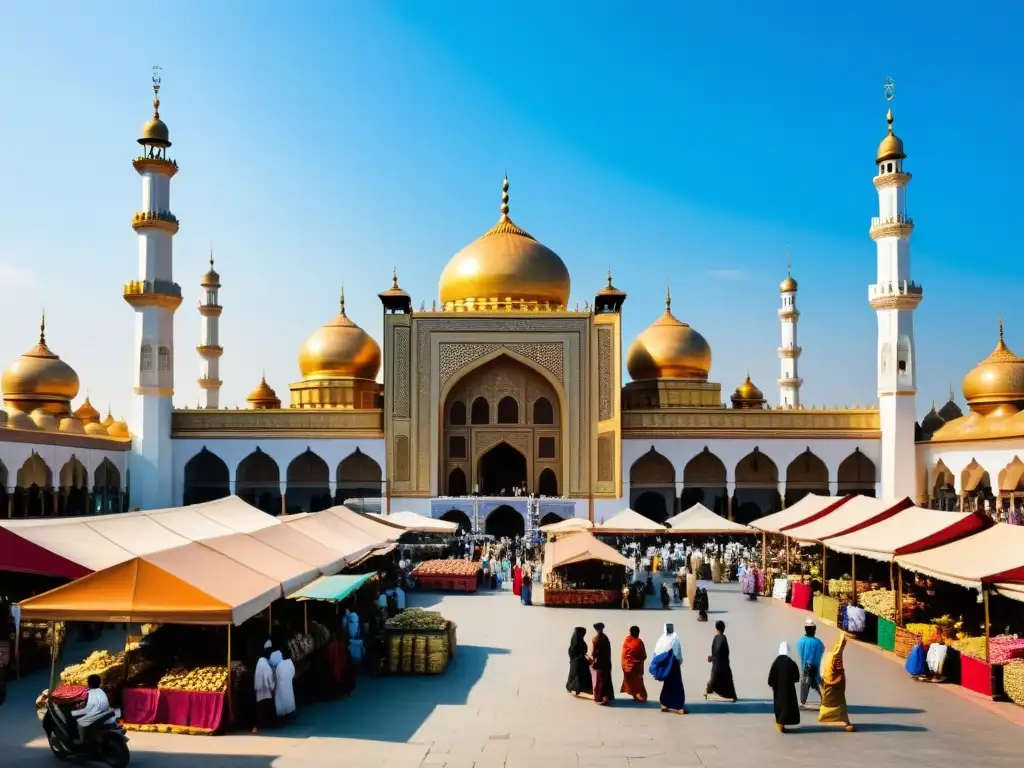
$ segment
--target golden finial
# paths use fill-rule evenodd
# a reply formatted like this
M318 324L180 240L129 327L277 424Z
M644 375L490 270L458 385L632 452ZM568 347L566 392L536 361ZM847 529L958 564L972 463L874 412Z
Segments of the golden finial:
M671 298L670 285L667 280L666 287L665 301L666 303L666 314L670 314L671 310Z
M750 380L750 370L748 365L746 368L746 372L745 377L747 382L751 381Z
M509 213L509 180L508 182L507 171L504 176L502 188L502 202L500 210L503 218L507 218Z
M393 268L393 289L399 289L397 274L397 269L396 264Z
M42 309L41 318L39 345L46 346L45 333L46 317L45 312L45 308Z
M264 368L261 373L261 382L262 384L266 384L265 372L265 368Z
M893 125L894 120L892 112L890 107L887 112L887 116L886 116L888 127L888 131L891 136L894 132Z
M345 299L345 295L344 282L341 283L340 302L340 313L342 316L346 316Z
M948 390L949 402L953 402L954 400L954 392L953 387L951 381L949 384Z
M210 269L213 270L214 268L214 253L212 244L211 243L209 254L209 259Z
M154 119L159 119L159 108L160 104L159 95L162 79L160 74L163 68L159 66L152 66L152 85L154 93L153 107L154 107Z
M791 253L790 246L787 245L787 276L791 276Z
M1001 345L1004 341L1004 332L1002 315L999 313L998 320L998 328L999 342Z
M607 272L607 284L609 288L613 287L612 284L612 278L613 280L611 267L609 265Z

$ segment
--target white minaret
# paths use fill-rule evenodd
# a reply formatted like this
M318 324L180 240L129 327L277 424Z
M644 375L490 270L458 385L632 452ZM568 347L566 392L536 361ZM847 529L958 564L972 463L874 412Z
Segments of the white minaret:
M911 280L910 261L910 239L914 224L906 210L906 188L912 177L903 170L903 142L893 133L893 117L890 109L887 115L888 133L879 146L876 161L878 170L874 182L879 198L879 215L871 220L870 235L877 245L877 282L869 286L868 299L878 318L878 346L877 355L878 389L882 442L881 494L887 498L916 497L915 415L916 367L913 331L913 312L923 298L922 288ZM891 80L886 95L892 97Z
M798 285L791 273L791 266L787 263L787 276L780 284L781 305L778 311L781 328L781 344L777 351L780 361L780 377L777 382L779 387L779 403L782 408L800 408L800 388L803 380L798 376L798 360L802 351L797 342L797 324L800 314L796 306L796 299Z
M167 150L171 145L168 128L159 116L160 69L154 68L154 116L143 127L139 142L143 153L132 162L142 179L142 205L131 223L138 236L138 277L124 286L124 298L136 312L134 340L134 394L132 426L134 432L130 462L131 482L131 507L146 508L171 507L174 502L172 486L173 472L171 430L174 352L173 327L174 313L182 301L180 286L172 281L172 241L180 225L170 209L170 179L179 171L176 162L167 158Z
M210 254L210 270L204 275L201 285L204 291L204 301L197 307L202 318L201 333L201 344L196 348L201 359L200 376L197 380L202 392L201 407L208 409L219 409L219 394L222 383L219 374L219 360L223 353L219 338L219 321L223 308L218 301L218 294L220 286L219 274L215 271L212 247Z

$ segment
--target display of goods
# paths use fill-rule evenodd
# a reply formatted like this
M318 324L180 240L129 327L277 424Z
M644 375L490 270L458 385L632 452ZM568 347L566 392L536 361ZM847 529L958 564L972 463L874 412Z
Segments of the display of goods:
M891 621L895 621L896 615L896 592L892 590L873 590L858 594L858 604L868 612Z
M1017 660L1005 665L1003 672L1003 678L1004 692L1009 699L1020 706L1024 706L1024 661Z
M330 631L322 624L315 621L310 621L310 635L313 640L315 649L325 646L330 640Z
M61 672L60 677L62 683L84 686L88 686L88 677L93 674L99 675L102 682L107 682L108 678L122 674L125 654L121 652L112 654L105 650L94 651L80 663L68 666Z
M464 560L448 559L446 560L430 560L419 563L412 571L414 576L474 576L482 569L478 562Z
M287 645L293 660L302 659L314 649L314 642L312 637L308 635L299 634L288 640Z
M157 689L191 692L212 692L217 693L226 691L229 674L228 667L202 667L187 669L178 667L171 670L161 677L157 684Z
M894 645L894 652L897 657L906 659L918 642L919 636L903 627L897 627L895 632Z
M430 611L419 608L410 608L389 619L385 624L385 629L399 631L426 630L443 630L447 628L448 621L438 612Z
M895 646L896 626L894 622L884 617L879 617L877 631L877 644L879 648L890 652L894 651Z
M1014 635L1001 635L990 638L989 645L989 652L990 664L1001 665L1017 659L1024 659L1024 640ZM985 659L985 637L971 637L955 640L950 645L960 651L962 655L982 661Z
M620 590L544 590L544 606L620 606L622 597Z
M405 634L401 636L400 650L401 648L400 667L400 672L407 674L411 672L413 664L412 653L414 636L410 634Z
M927 646L935 642L944 636L943 630L934 624L928 623L906 623L906 630L921 637L922 643Z
M402 636L399 634L391 634L388 638L387 665L389 673L395 674L399 673L401 653L401 640Z
M417 674L425 674L427 661L427 636L423 635L413 635L412 657L413 657L412 671Z
M215 731L210 729L195 727L164 724L139 724L121 723L122 727L127 731L146 733L159 733L181 735L214 735Z

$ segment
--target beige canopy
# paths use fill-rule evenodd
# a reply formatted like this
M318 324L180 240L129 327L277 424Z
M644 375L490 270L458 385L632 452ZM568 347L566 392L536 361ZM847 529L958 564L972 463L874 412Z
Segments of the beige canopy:
M871 497L858 495L853 497L826 515L799 526L785 529L783 535L801 541L820 541L856 531L878 523L914 505L909 498L881 500Z
M822 496L812 493L806 495L794 504L781 511L758 519L750 523L752 527L770 533L780 533L790 528L811 522L831 512L854 497L852 495L842 496Z
M338 505L330 508L319 514L329 515L340 520L349 526L360 530L378 542L397 541L404 532L403 528L384 519L356 512L342 505Z
M966 587L979 589L985 584L997 584L998 589L1013 596L1019 590L1024 590L1024 526L998 523L988 529L963 539L931 549L897 557L895 562L906 569Z
M454 534L458 529L458 523L429 517L408 511L400 511L386 515L369 513L368 517L399 527L406 531L424 533L443 533Z
M627 508L595 527L596 531L632 533L663 532L667 529L663 524L655 522L631 509Z
M697 534L732 534L755 533L756 531L750 527L724 518L698 502L687 510L678 514L666 521L669 528L675 531Z
M546 570L567 566L571 564L594 560L614 565L620 565L631 569L634 563L612 547L597 539L588 532L579 532L548 543L545 549L545 566Z
M581 531L588 531L594 527L592 522L587 519L572 517L540 527L539 529L542 533L549 534L563 534Z
M1009 583L1001 582L994 585L997 593L1002 596L1019 601L1024 602L1024 583Z
M940 546L976 533L992 525L991 519L987 516L970 513L957 513L920 508L915 506L905 509L890 517L867 527L829 539L825 543L828 548L844 554L860 555L879 560L889 560L898 555L909 554Z

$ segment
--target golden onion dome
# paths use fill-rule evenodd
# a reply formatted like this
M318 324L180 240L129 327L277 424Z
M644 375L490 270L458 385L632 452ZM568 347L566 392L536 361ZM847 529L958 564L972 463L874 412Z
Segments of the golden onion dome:
M992 406L1015 403L1024 401L1024 359L1017 356L1004 343L1002 318L999 322L999 338L996 347L991 354L976 366L964 377L962 387L964 396L971 408L980 412L987 412L993 410Z
M138 143L144 145L148 145L166 148L172 146L169 137L169 130L166 124L161 120L159 112L160 102L159 98L160 78L158 74L154 74L153 81L154 96L153 105L154 113L151 119L144 123Z
M74 411L74 415L81 421L83 425L99 421L100 417L99 411L92 405L88 396L79 408Z
M930 410L921 421L921 427L923 431L930 434L935 432L945 424L945 420L939 415L933 402Z
M730 398L734 408L761 408L766 402L763 393L752 381L748 369L745 379L736 389Z
M47 404L65 411L69 403L78 394L80 383L76 372L47 347L45 336L45 313L40 328L40 336L37 345L19 357L3 372L1 385L5 401Z
M494 227L458 252L448 263L442 273L439 284L441 306L474 306L495 301L502 306L510 302L564 307L568 304L570 292L570 277L567 267L559 256L509 219L508 177L504 179L500 220Z
M33 431L37 430L37 426L27 413L15 407L8 405L5 410L7 428L28 431Z
M798 283L792 276L790 272L787 272L787 276L780 284L780 293L786 293L797 292L798 288Z
M671 297L667 292L665 313L634 340L627 353L627 370L633 380L673 378L707 380L711 368L712 358L711 349L704 337L685 323L677 319L671 312Z
M888 160L898 160L905 159L904 146L902 140L894 134L893 127L893 116L890 108L887 114L888 132L886 136L879 145L876 157L876 163L881 163Z
M298 361L300 372L305 379L346 378L376 379L381 365L381 350L374 339L347 317L345 310L345 297L342 289L339 315L313 333L306 341L300 351Z
M212 248L211 247L209 259L210 268L201 281L201 287L208 288L215 288L220 287L220 277L218 272L214 268L214 257Z
M100 422L104 428L109 428L113 424L115 420L109 407L108 408L108 412L105 418Z
M59 421L49 412L41 407L31 411L30 418L40 431L58 431L59 427Z
M266 381L264 374L261 378L259 385L248 395L246 399L252 409L281 409L281 401L273 390Z
M122 419L117 419L108 427L107 432L108 436L116 438L130 438L130 431L126 422Z
M92 422L85 425L85 434L93 436L101 436L105 437L108 436L107 428L102 422L96 421L98 422Z
M59 429L60 433L85 435L85 428L81 420L76 416L62 418L59 425Z

